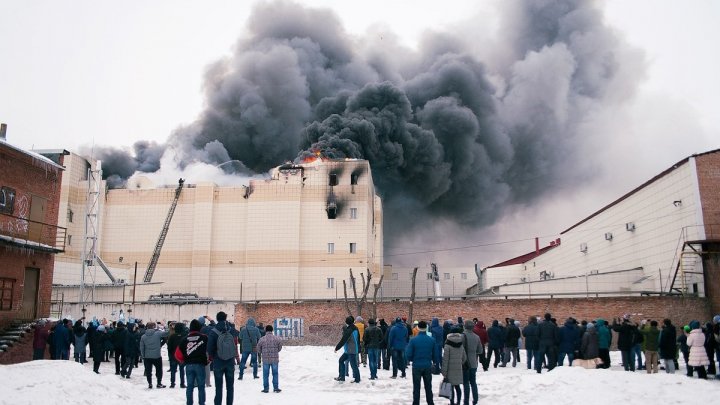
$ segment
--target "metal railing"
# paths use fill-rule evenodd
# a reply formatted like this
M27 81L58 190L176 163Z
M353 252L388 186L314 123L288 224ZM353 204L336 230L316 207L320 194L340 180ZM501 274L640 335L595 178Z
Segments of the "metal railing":
M66 244L67 229L59 226L27 219L7 214L0 213L0 238L24 248L55 252L55 253L64 252Z

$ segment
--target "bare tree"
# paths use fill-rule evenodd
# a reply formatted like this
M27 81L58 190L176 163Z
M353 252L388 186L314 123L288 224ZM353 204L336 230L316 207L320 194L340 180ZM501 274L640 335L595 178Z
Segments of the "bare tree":
M358 297L358 294L356 286L356 280L351 268L349 271L350 275L350 279L352 288L354 301L356 309L358 316L362 316L362 310L364 305L367 300L367 296L369 289L371 283L370 283L372 276L368 270L367 277L362 273L360 275L363 283L362 288L362 296ZM349 302L347 295L347 286L345 280L343 280L344 292L346 307L348 312L350 316L354 316L353 315L350 309Z
M382 284L384 276L382 273L378 283L378 284L374 285L373 304L372 317L376 319L377 319L377 312L376 314L377 306L377 294Z
M411 292L409 309L409 313L408 322L412 322L413 316L413 310L415 297L416 293L415 289L416 283L416 277L418 269L418 267L415 267L412 274L411 281Z

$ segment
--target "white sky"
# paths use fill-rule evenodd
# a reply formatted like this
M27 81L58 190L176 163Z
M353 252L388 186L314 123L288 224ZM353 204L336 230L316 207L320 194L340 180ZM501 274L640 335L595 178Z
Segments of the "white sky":
M8 141L24 148L64 148L75 150L82 144L129 146L136 140L147 139L163 142L174 128L194 120L202 108L202 75L206 65L227 54L243 31L252 3L232 1L199 2L169 1L107 3L91 1L59 2L58 1L0 1L0 121L8 124ZM720 126L720 47L713 43L720 35L720 2L709 0L676 1L662 0L624 1L604 1L607 21L625 35L629 42L645 51L649 63L647 77L638 98L628 112L644 132L657 129L645 121L656 117L657 102L669 105L683 117L671 120L678 130L690 130L682 136L684 143L697 142L696 152L712 148ZM405 44L413 46L423 31L451 26L478 15L493 15L493 2L459 1L449 5L436 1L387 1L339 2L324 0L303 1L312 6L329 6L335 10L350 33L361 34L375 24L385 25L398 34ZM672 150L673 159L684 157Z
M524 349L518 367L490 368L488 372L477 372L479 404L502 404L573 405L579 402L585 405L599 405L648 401L670 404L692 403L705 404L713 403L720 393L718 381L686 377L684 364L681 357L681 370L673 374L648 374L644 371L625 372L620 365L620 352L611 352L611 369L587 370L580 367L559 367L552 371L538 374L526 367ZM143 365L133 371L130 380L114 375L114 361L100 364L100 376L92 373L92 361L83 365L69 361L33 361L7 366L0 366L0 394L3 402L19 405L64 405L70 403L76 405L177 404L184 403L185 390L180 388L148 389L143 374ZM262 379L245 378L241 381L234 380L234 403L255 404L289 402L293 404L332 405L347 403L362 404L406 404L412 401L412 378L409 370L406 378L390 379L391 371L378 370L378 380L369 380L369 368L360 366L361 382L357 384L335 382L332 378L337 376L340 352L334 353L332 347L314 346L285 346L280 353L279 378L281 393L261 393ZM432 386L435 404L446 404L447 400L437 396L441 377L432 375ZM163 384L169 386L167 351L163 346ZM206 404L212 403L215 390L214 386L206 389ZM425 393L421 390L421 403L425 404ZM195 390L194 400L199 396Z

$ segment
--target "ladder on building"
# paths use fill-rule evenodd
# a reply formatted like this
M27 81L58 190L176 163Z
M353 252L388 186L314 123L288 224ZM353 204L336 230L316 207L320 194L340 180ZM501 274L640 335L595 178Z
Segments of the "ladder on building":
M696 268L701 261L702 255L707 252L702 252L702 241L684 241L681 252L676 264L674 274L668 290L669 294L676 294L685 295L689 293L688 288L688 280L692 275L697 273Z
M167 235L172 218L179 199L180 194L185 180L181 178L177 187L173 201L169 210L164 224L157 242L152 256L144 277L144 282L151 282L155 268L156 268L164 242Z

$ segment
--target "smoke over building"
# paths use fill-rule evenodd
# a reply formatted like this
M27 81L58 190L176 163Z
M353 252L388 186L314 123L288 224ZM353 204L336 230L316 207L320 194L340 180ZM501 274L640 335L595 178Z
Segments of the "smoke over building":
M206 108L193 123L172 133L165 145L136 142L133 153L115 149L102 149L94 155L103 161L107 177L117 187L135 171L157 171L163 151L172 150L179 166L198 161L216 165L233 159L242 162L244 174L264 173L287 160L297 162L317 153L330 158L368 159L378 193L383 199L387 225L384 232L389 242L416 227L447 223L476 227L494 223L508 205L533 203L546 194L591 176L594 162L584 153L599 141L582 127L596 111L618 104L631 95L640 72L634 68L641 57L604 24L602 14L591 1L569 0L553 2L538 1L502 2L501 20L495 38L483 38L444 32L427 34L416 51L402 47L391 36L355 38L346 32L337 16L329 10L308 8L285 0L257 4L248 22L248 35L239 40L232 55L215 62L207 69L204 88ZM236 165L227 165L225 170L238 170Z

